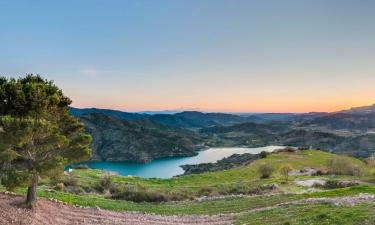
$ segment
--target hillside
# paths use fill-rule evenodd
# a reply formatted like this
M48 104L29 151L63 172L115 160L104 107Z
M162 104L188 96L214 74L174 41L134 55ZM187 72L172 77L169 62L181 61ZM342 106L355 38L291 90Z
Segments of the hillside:
M83 109L71 108L71 114L81 118L89 126L88 131L94 135L94 159L98 160L129 161L135 160L140 161L146 161L156 158L170 156L187 156L194 155L198 146L204 143L209 146L223 147L240 146L257 147L269 145L279 145L302 146L317 148L338 153L344 153L365 158L375 152L375 141L373 137L375 130L375 114L371 105L333 113L304 113L300 114L288 113L278 113L244 114L238 115L223 113L205 113L193 111L189 111L172 114L151 114L131 113L113 110L90 108L92 109ZM107 117L93 116L96 112ZM163 137L164 139L158 141L156 137ZM110 132L116 129L115 136ZM140 131L140 127L148 132ZM160 156L156 155L160 152L164 152ZM164 131L169 134L164 135Z
M42 200L39 205L44 210L33 212L25 211L21 213L14 206L13 201L17 201L17 197L5 197L1 195L3 221L15 215L20 215L16 221L24 219L32 224L29 218L41 218L46 221L46 212L50 212L53 217L48 217L51 223L60 224L66 224L77 222L84 224L101 224L113 224L117 221L126 223L143 224L147 221L156 220L165 225L169 221L174 224L194 223L205 224L273 224L328 224L374 224L375 220L373 212L375 208L375 188L371 175L369 166L360 160L349 157L339 157L330 153L313 150L294 151L282 151L273 153L264 158L256 160L246 165L231 169L167 179L149 179L111 175L112 184L128 191L124 198L133 198L130 193L142 193L181 196L183 200L162 203L144 202L134 202L130 200L110 198L113 192L100 191L101 181L105 175L102 171L86 169L75 170L70 174L65 174L62 180L65 187L62 191L56 188L52 182L44 181L45 185L39 190L39 196L64 202L67 206ZM306 173L307 169L329 170L330 161L336 159L343 161L354 168L360 168L362 172L361 176L355 175L324 174L315 175ZM261 179L258 168L265 164L271 166L274 171L269 178ZM289 181L285 182L284 177L278 171L287 162L293 169L289 174ZM346 186L307 186L314 181ZM16 193L24 193L25 189L19 189Z
M93 153L93 160L114 161L128 161L147 162L153 159L166 157L185 156L191 156L195 155L197 150L202 150L204 141L201 137L196 135L192 132L175 128L167 127L157 124L148 119L144 119L135 121L128 121L97 113L92 114L86 114L79 117L81 121L85 124L87 132L92 135L93 139L92 145Z

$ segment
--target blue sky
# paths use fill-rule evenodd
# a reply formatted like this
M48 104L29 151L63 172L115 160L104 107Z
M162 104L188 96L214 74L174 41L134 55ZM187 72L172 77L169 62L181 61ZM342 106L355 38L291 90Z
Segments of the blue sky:
M192 0L106 1L92 0L36 1L1 0L0 5L0 75L19 77L27 73L37 73L55 81L73 100L75 106L113 108L129 111L179 109L195 109L207 111L266 112L276 112L331 111L352 106L375 103L375 25L375 1L318 0L252 1Z

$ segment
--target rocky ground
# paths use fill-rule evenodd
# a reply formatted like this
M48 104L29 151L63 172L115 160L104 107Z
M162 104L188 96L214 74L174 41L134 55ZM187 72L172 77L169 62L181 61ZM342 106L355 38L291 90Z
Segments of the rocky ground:
M159 225L174 225L179 224L183 225L187 224L214 225L223 225L232 224L232 216L163 216L139 213L115 212L91 208L76 208L58 203L53 202L45 199L39 199L37 206L35 210L29 210L22 206L25 197L0 194L0 224L3 225L59 225L119 225L123 224L130 225L148 225L152 224Z

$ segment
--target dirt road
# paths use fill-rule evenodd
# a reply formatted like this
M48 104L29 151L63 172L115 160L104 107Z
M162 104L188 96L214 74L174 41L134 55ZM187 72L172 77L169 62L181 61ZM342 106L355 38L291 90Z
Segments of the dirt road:
M116 212L91 208L76 208L58 203L53 202L45 199L39 199L36 209L32 211L22 207L23 197L0 194L0 224L3 225L84 225L120 225L124 224L129 225L174 225L178 224L185 225L199 225L225 225L232 224L232 216L164 216L138 213Z

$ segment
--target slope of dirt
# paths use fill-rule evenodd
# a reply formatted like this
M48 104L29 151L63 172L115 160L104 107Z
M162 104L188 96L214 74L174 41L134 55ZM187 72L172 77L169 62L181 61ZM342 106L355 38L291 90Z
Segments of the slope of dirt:
M232 224L232 217L228 216L164 216L138 213L116 212L91 208L76 208L43 199L39 199L36 209L31 211L21 206L25 197L0 194L0 224L3 225L59 225L120 225L124 224L129 225L148 225L152 224L159 225L172 225L179 224L183 225L187 224L206 225L223 225Z

